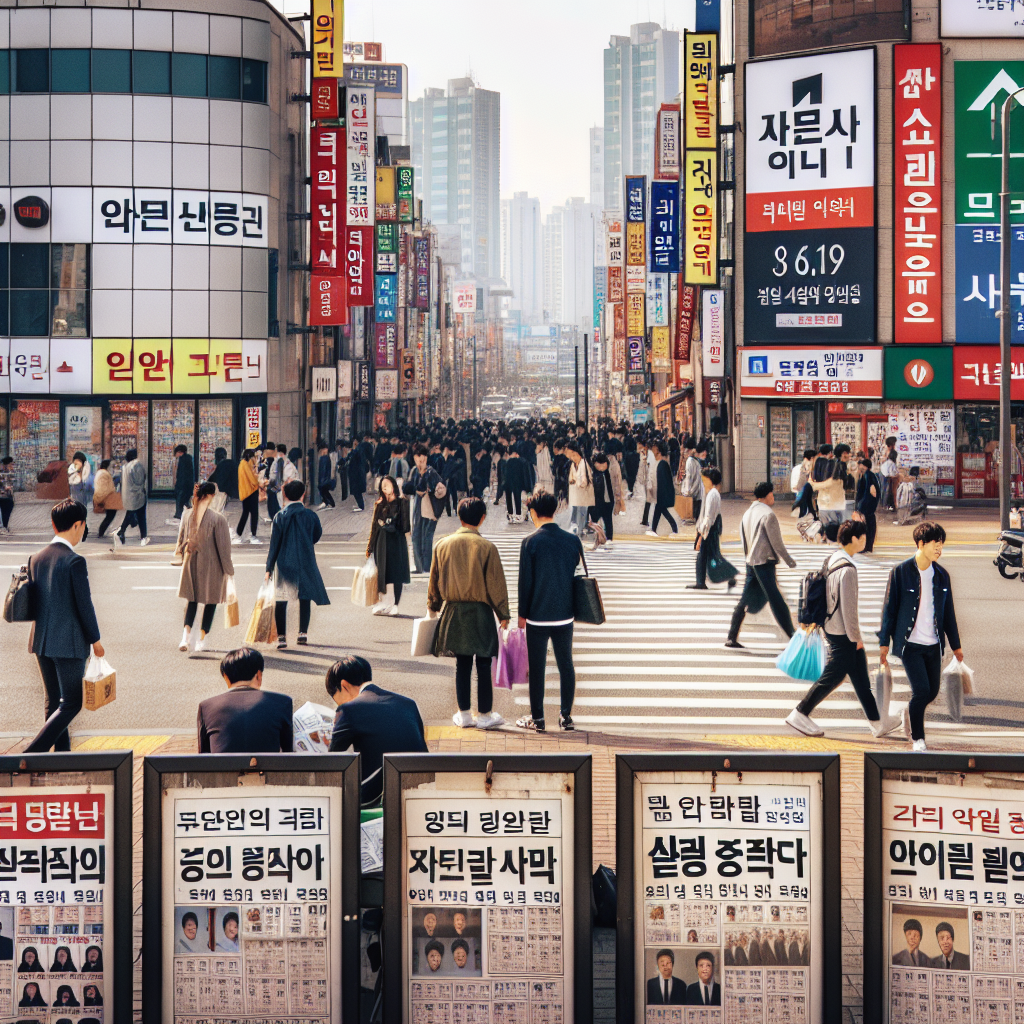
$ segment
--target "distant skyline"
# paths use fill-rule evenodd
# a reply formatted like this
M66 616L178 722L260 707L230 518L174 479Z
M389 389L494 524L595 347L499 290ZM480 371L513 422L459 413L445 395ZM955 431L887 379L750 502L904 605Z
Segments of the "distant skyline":
M501 196L508 199L519 190L539 198L544 212L574 196L589 199L589 128L603 124L603 77L602 54L610 35L628 35L630 24L651 21L678 32L693 26L695 0L670 3L656 0L593 0L585 6L578 0L524 0L513 8L472 0L440 0L431 5L404 0L348 0L345 11L345 39L382 42L385 60L409 65L409 100L421 96L425 87L445 88L448 80L472 74L479 87L501 92ZM309 0L271 0L288 15L309 11Z

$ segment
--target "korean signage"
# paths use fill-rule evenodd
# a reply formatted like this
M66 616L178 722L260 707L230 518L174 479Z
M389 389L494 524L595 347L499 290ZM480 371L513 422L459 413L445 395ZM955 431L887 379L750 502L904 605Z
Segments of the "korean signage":
M655 179L678 179L680 166L681 140L681 121L680 106L676 104L662 104L657 115L655 162Z
M871 342L875 337L875 52L874 48L747 63L745 78L748 132L746 145L745 330L747 342L789 341L798 329L801 340Z
M386 890L402 894L385 910L391 935L401 936L385 969L392 980L385 992L384 1019L396 1021L504 1021L510 1024L591 1019L590 955L576 946L590 930L579 908L580 874L590 875L590 864L580 870L582 849L589 846L589 785L581 786L580 772L589 776L589 758L557 759L554 767L528 768L529 758L495 758L491 783L485 786L485 761L474 771L464 762L422 784L403 783L395 792L402 846L385 881ZM416 762L424 773L446 757L386 758L384 779L402 763ZM582 787L588 796L585 810L577 796Z
M1000 265L1001 110L1007 95L1024 85L1024 61L955 61L954 68L955 156L955 230L956 338L959 344L995 344L999 343ZM1010 181L1010 205L1011 245L1011 336L1015 342L1024 341L1024 214L1024 158L1015 142L1011 148ZM1018 139L1024 131L1024 116L1019 107L1011 114L1013 137Z
M642 339L646 336L645 313L645 294L637 292L630 292L626 298L626 330L628 336Z
M821 349L812 347L790 348L743 348L738 351L741 373L741 396L746 397L772 397L781 395L830 398L858 398L881 399L883 390L882 349L859 347Z
M400 223L412 223L414 219L414 167L398 166L397 171L397 188L398 218Z
M670 330L668 326L653 326L651 334L651 370L655 373L661 372L666 373L671 372L671 349Z
M933 400L951 400L953 396L953 347L945 346L940 348L922 347L896 349L888 346L885 353L885 398L925 402Z
M593 325L595 332L599 332L602 323L604 319L604 312L606 301L606 283L607 267L594 266L593 312Z
M626 192L625 259L625 289L627 293L644 292L646 285L646 178L641 176L625 178Z
M651 181L650 270L655 273L677 273L679 269L679 190L677 181Z
M718 117L717 112L718 84L717 36L713 34L701 34L686 32L685 37L685 55L683 68L684 86L683 118L685 125L685 149L718 149Z
M374 224L375 212L375 136L374 91L372 87L352 88L346 88L346 149L347 161L346 184L346 223L350 226L368 226Z
M965 0L940 0L940 36L947 38L955 37L968 38L1009 38L1018 39L1024 36L1024 8L1019 0L982 0L976 3Z
M667 327L669 323L669 309L670 305L669 284L669 276L665 274L649 274L647 278L646 305L646 311L647 327Z
M312 401L335 401L337 397L337 369L334 365L329 367L311 367Z
M397 333L395 323L375 323L375 366L377 370L397 368L397 347L396 343Z
M413 251L415 258L414 272L415 276L415 288L413 299L409 304L417 309L425 311L429 309L430 305L431 247L429 234L413 239Z
M355 376L353 388L353 398L357 401L369 401L371 396L371 362L364 360L356 360L355 365Z
M312 128L310 142L311 216L311 235L310 244L313 270L329 276L337 276L343 273L343 261L339 258L341 226L340 204L345 192L344 145L344 129L335 127Z
M344 0L312 0L312 78L338 78L342 68L341 50L343 39L343 22Z
M627 381L630 394L643 394L647 388L647 365L644 336L629 336L626 340L626 359Z
M690 346L693 330L693 324L696 313L696 300L697 290L694 286L683 284L680 278L678 285L677 314L677 324L674 355L675 360L686 363L690 361Z
M397 274L377 274L375 280L375 318L378 323L394 323L397 315Z
M829 856L838 856L838 756L781 758L777 768L764 756L737 769L737 757L618 755L618 818L629 822L619 835L618 1020L720 1024L774 1024L781 1021L828 1024L838 1019L842 993L830 991L840 969L838 894L831 891Z
M885 408L888 418L888 432L897 439L896 448L901 466L909 468L917 466L919 470L918 483L929 495L937 497L953 497L955 484L954 409L951 401L943 404L896 403L886 402Z
M607 303L622 303L624 291L624 242L622 221L618 219L612 219L607 222L606 236L607 242L606 263L608 271L607 284Z
M377 273L397 273L399 269L399 235L397 223L378 220L375 226L376 243L375 248L375 267ZM381 209L378 203L378 211Z
M646 178L642 176L631 176L625 178L626 207L626 223L643 223L646 219Z
M339 360L337 364L338 374L338 400L351 401L353 389L353 365L351 361L347 360Z
M472 313L476 311L477 293L476 282L470 281L453 284L453 311L458 314Z
M310 277L309 323L315 325L339 325L348 323L348 314L346 300L346 282L343 276L326 276L314 270Z
M682 258L684 278L687 283L701 285L716 285L718 278L718 153L710 150L686 150L680 191L685 213L685 227Z
M901 44L894 46L894 127L896 134L894 149L894 293L896 300L894 334L895 343L934 344L942 343L941 288L942 275L941 242L942 186L941 163L941 76L942 45L938 44Z
M409 398L416 397L417 391L417 360L415 352L406 350L401 353L401 392L403 398Z
M374 249L374 230L372 226L364 227L345 226L344 231L344 240L345 270L348 291L347 302L349 306L370 306L374 304L374 277L372 260Z
M375 168L376 182L376 220L381 221L397 222L396 173L396 168L392 166L379 166Z
M247 406L245 410L245 427L246 447L255 450L260 447L263 439L263 406Z
M402 96L404 88L403 83L405 66L401 64L374 64L346 63L344 70L344 85L359 87L366 85L373 87L379 95L387 95Z
M707 377L723 377L725 368L725 324L724 291L717 289L702 289L702 299L701 338L702 350L702 376Z
M954 398L959 401L977 401L998 402L1002 375L999 346L964 347L959 345L953 348L953 386ZM1014 401L1024 401L1024 346L1011 348L1011 396Z
M375 401L397 401L399 397L398 370L383 370L375 374Z
M339 94L339 80L335 78L314 78L312 82L310 104L312 121L326 120L331 121L336 120L340 117Z

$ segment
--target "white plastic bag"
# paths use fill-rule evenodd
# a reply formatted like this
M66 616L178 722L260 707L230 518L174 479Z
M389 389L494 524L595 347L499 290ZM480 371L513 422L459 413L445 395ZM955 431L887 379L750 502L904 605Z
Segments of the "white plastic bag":
M880 664L873 673L872 688L881 721L885 720L889 713L892 690L892 677L891 670L888 664Z
M233 576L228 576L226 580L225 591L224 618L224 624L225 628L232 628L239 625L240 620L237 593Z
M433 653L433 643L439 619L429 617L414 619L411 645L411 656L416 657L426 656Z
M372 555L367 558L362 568L355 570L351 593L352 604L363 607L371 607L378 602L378 576L376 564Z
M973 694L974 690L973 681L974 673L965 663L958 660L954 657L943 670L941 676L941 687L944 693L948 713L953 721L958 723L962 721L963 700L964 696Z
M89 660L83 680L83 707L87 710L94 711L116 699L116 673L104 657L99 657L92 653Z

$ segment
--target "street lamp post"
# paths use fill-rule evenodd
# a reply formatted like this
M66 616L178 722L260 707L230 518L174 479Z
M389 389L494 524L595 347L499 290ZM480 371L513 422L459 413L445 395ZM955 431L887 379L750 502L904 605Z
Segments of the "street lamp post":
M1024 87L1008 95L1002 106L1002 173L1000 199L1000 253L1001 257L1000 280L1000 361L1001 365L1000 386L999 448L1000 460L999 494L1001 530L1007 530L1009 525L1012 461L1011 416L1012 349L1011 344L1011 248L1010 225L1010 118L1014 103L1021 103L1019 97L1024 96Z

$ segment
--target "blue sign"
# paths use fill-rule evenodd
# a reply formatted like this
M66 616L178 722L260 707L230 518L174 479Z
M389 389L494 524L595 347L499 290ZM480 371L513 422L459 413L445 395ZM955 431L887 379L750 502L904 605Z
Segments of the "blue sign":
M344 63L344 84L356 86L373 86L378 94L403 95L403 64L353 63Z
M650 272L655 273L678 273L680 269L679 262L679 187L677 181L651 181Z
M748 375L754 376L759 375L769 375L769 370L768 357L764 355L748 355Z
M600 332L605 307L606 295L606 267L594 267L594 274L593 325L595 332Z
M397 314L397 274L376 274L375 279L375 319L377 323L395 323Z
M720 0L696 0L696 25L695 32L700 33L717 33L720 29Z
M645 222L646 177L642 176L629 176L625 178L626 198L626 222L639 223Z
M998 344L1000 340L998 312L1001 304L1000 275L1000 231L998 227L967 224L956 224L955 232L956 344ZM1011 344L1018 345L1024 343L1024 232L1024 226L1011 226Z

